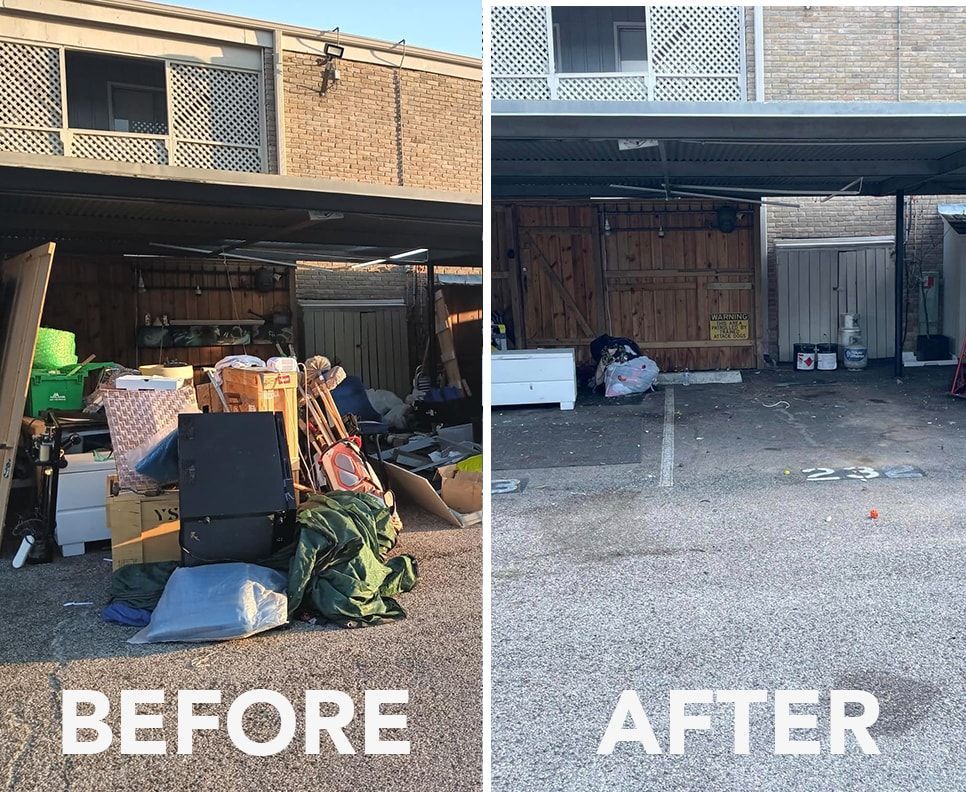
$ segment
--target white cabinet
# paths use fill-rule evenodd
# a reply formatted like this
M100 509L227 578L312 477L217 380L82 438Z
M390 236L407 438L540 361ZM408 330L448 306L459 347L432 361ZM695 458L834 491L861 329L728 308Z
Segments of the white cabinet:
M106 520L106 510L107 478L117 470L113 457L103 461L95 460L93 452L64 455L68 465L59 471L55 536L64 556L83 554L85 542L109 539L110 535Z
M491 359L491 392L493 405L511 405L559 403L562 410L573 410L576 397L575 353L573 349L536 349L530 350L493 351Z

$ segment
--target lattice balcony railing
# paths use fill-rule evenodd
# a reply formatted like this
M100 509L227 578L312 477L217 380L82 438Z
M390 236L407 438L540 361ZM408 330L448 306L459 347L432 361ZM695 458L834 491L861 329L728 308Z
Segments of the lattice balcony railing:
M636 73L571 74L554 72L554 43L552 11L550 6L492 6L491 11L491 66L493 99L524 100L552 99L594 101L740 101L746 98L745 10L739 6L649 6L644 6L647 47L647 71Z
M621 101L645 101L649 99L649 81L647 75L641 74L614 73L612 74L555 74L552 79L556 82L556 98L563 100Z
M69 130L65 135L70 142L70 151L73 156L93 159L134 163L169 164L168 140L166 136L79 130Z
M255 71L168 61L166 65L169 102L167 123L159 125L160 134L68 128L65 97L63 93L64 53L61 47L0 40L0 150L123 162L181 166L208 169L256 172L267 170L264 127L265 121L262 74Z

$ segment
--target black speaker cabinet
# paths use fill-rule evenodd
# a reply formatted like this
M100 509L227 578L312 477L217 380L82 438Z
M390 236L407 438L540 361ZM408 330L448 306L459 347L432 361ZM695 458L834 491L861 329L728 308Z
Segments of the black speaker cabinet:
M281 413L254 412L250 413L207 413L179 415L180 538L184 565L235 561L259 563L295 536L295 496Z

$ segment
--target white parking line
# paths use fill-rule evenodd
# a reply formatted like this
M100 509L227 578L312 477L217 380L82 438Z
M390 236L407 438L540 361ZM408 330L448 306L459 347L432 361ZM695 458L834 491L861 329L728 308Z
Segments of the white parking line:
M674 416L675 412L673 387L667 387L665 391L664 420L659 487L673 487L674 448Z

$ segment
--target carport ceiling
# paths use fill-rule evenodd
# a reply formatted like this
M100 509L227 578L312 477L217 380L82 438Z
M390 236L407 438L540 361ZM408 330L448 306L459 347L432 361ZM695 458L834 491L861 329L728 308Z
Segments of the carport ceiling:
M727 194L730 189L763 196L832 193L861 178L863 195L966 193L966 104L766 102L726 103L539 102L493 101L492 106L493 198L580 198L618 196L640 199L660 196L613 189L614 183L662 189L665 181L678 189ZM649 140L645 148L620 150L619 139Z
M27 167L7 167L0 163L0 251L15 253L53 239L62 251L75 253L180 255L176 247L221 251L285 263L306 260L367 261L425 247L433 263L480 267L482 259L482 206L478 198L425 190L326 183L315 184L282 179L282 187L246 183L232 184L217 174L218 182L190 181Z

